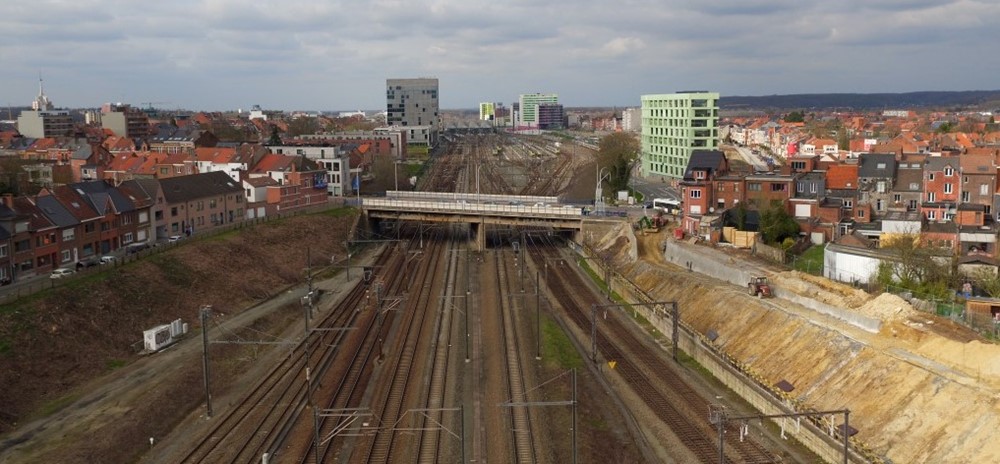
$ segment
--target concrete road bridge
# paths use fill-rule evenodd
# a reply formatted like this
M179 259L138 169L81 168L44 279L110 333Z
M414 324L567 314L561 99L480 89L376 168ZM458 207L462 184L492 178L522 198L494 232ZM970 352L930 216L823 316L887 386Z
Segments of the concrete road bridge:
M561 204L558 197L547 196L503 195L469 193L388 191L384 197L362 199L362 210L372 230L378 230L382 221L405 221L470 224L471 234L479 250L485 249L485 226L524 227L534 227L549 228L556 232L569 234L576 240L585 220L592 219L587 208L581 205Z

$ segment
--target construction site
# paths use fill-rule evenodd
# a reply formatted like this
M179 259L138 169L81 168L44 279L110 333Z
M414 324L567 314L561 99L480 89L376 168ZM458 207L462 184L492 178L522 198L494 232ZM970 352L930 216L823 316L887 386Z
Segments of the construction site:
M610 231L597 247L613 247L622 242L630 244L618 250L622 276L657 299L678 301L681 320L706 338L702 340L774 395L799 411L850 409L851 442L872 462L995 462L1000 459L1000 448L993 444L993 431L998 425L997 395L1000 384L1000 352L996 344L980 339L975 333L948 320L914 310L904 299L891 294L871 295L856 288L811 275L774 269L732 249L717 249L680 241L665 233L634 237L627 231ZM749 295L744 285L755 275L768 275L776 298L764 299ZM796 421L785 421L786 428L800 428ZM748 401L759 394L747 391Z

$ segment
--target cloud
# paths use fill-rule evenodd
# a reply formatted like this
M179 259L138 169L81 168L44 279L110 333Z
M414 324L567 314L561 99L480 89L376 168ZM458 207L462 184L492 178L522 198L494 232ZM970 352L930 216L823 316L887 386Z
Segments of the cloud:
M26 105L35 96L38 70L45 74L47 91L59 106L91 106L122 99L170 101L194 109L228 109L259 103L278 109L381 108L384 104L384 81L387 77L438 76L443 107L471 107L483 100L513 101L518 94L539 91L559 93L567 106L635 103L640 93L666 92L687 87L708 88L732 95L814 92L993 88L1000 66L989 38L1000 15L1000 2L983 0L683 0L665 5L660 0L574 0L484 2L473 0L175 0L171 2L137 2L130 0L33 1L5 4L0 24L7 40L0 42L0 101Z
M609 56L618 56L631 53L636 52L645 48L645 44L642 39L634 37L617 37L607 42L600 48L599 53L600 55Z

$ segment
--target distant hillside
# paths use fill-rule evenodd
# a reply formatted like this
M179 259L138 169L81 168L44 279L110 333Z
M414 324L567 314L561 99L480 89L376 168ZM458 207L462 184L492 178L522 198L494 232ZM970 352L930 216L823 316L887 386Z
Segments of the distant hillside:
M985 91L929 91L905 93L886 93L866 94L850 93L753 96L721 96L720 101L720 109L727 110L769 109L839 109L862 110L886 109L935 108L948 109L958 107L987 109L992 110L1000 107L1000 90Z

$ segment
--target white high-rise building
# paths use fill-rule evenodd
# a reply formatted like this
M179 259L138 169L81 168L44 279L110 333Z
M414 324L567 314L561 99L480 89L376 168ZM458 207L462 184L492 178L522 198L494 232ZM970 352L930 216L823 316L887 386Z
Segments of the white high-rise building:
M677 179L682 179L693 150L713 150L718 148L718 107L719 93L703 91L685 91L672 94L641 95L641 151L642 171L644 175L659 175Z
M520 111L518 115L518 127L538 128L539 124L539 113L538 109L539 105L548 104L555 105L559 103L557 94L549 94L536 93L532 94L523 94L519 96L519 105Z

